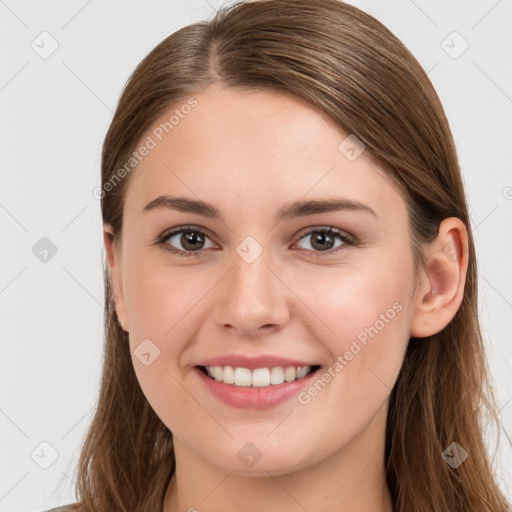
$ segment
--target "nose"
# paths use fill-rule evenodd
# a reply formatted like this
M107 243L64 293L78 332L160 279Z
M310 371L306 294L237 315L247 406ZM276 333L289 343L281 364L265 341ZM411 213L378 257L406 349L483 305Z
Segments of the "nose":
M264 250L255 261L247 262L235 252L231 269L216 288L215 304L213 312L213 318L216 324L223 329L232 331L233 336L251 339L263 334L269 334L283 328L290 319L290 304L293 294L287 286L275 267L267 256L269 252Z

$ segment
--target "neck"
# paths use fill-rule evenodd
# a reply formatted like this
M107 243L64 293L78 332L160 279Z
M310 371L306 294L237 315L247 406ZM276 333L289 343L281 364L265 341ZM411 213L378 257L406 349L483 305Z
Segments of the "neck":
M366 428L348 443L317 464L295 471L279 475L267 472L268 476L248 476L224 470L208 462L205 458L175 438L174 443L176 462L176 471L168 487L164 503L164 512L193 512L199 510L214 512L277 510L281 512L295 512L300 509L315 512L338 510L346 512L394 512L384 469L384 436L387 407L383 407Z

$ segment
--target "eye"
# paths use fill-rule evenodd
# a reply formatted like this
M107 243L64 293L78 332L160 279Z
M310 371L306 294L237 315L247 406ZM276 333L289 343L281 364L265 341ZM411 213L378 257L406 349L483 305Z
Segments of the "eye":
M349 235L331 227L320 227L307 231L301 238L301 240L311 237L311 241L309 244L314 250L306 249L310 254L316 257L323 256L322 252L328 255L335 254L344 249L346 246L355 244L355 240ZM333 245L337 240L341 243L337 246Z
M203 230L190 226L185 226L163 234L158 237L155 243L163 246L164 249L179 256L190 257L202 256L204 250L216 245L211 242L209 246L204 242L210 239ZM318 257L325 255L335 254L349 245L356 245L355 239L350 235L331 227L317 227L308 231L302 235L298 243L302 240L312 236L310 245L313 249L302 248L311 255ZM337 246L334 245L337 239L341 243ZM181 245L181 248L174 245L173 244Z
M162 235L157 239L156 243L160 244L167 250L174 254L187 257L202 254L203 249L209 248L215 244L205 246L205 239L209 239L203 231L192 227L184 227ZM173 246L170 242L180 245L182 248Z

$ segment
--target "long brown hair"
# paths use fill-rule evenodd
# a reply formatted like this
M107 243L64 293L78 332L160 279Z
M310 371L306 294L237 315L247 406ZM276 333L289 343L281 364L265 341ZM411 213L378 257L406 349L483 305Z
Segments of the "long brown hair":
M123 201L130 178L129 170L119 173L157 116L216 82L225 86L284 91L295 95L331 118L346 133L355 134L378 163L396 181L409 207L411 242L417 267L424 265L421 245L435 239L441 220L457 216L467 227L469 261L463 301L453 320L440 332L427 338L410 339L403 365L390 397L385 446L386 472L395 512L504 512L509 506L496 481L484 441L484 426L490 422L500 428L484 351L477 306L477 272L474 244L455 146L442 106L429 78L414 57L384 25L363 11L337 0L262 0L233 3L219 10L211 20L192 24L175 32L155 47L133 72L121 96L103 145L101 206L103 221L112 226L115 243L119 248L123 214ZM127 335L117 320L107 265L104 261L105 295L105 351L102 381L95 415L82 448L77 477L78 510L85 512L154 512L162 510L164 495L175 468L172 434L152 409L141 390L134 372ZM441 455L454 440L470 454L460 466L452 468Z

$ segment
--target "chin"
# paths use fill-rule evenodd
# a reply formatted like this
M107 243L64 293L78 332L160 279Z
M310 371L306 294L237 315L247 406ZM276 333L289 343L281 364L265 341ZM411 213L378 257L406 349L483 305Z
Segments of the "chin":
M304 453L299 447L284 449L283 445L280 450L274 446L270 446L263 438L259 443L256 439L254 443L248 442L243 444L241 449L236 442L237 447L232 450L228 447L220 453L210 454L212 453L205 454L205 457L209 458L211 463L224 470L244 476L261 477L276 476L288 474L305 469L315 463L310 454ZM235 451L235 457L232 456Z

